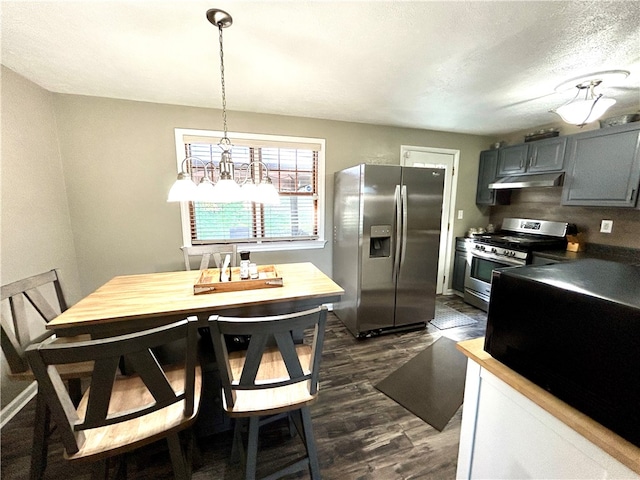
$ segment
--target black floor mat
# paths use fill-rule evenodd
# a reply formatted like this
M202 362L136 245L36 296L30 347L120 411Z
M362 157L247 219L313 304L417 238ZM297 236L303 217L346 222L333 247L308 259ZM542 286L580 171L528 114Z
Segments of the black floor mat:
M455 342L445 337L441 337L435 342L387 377L378 383L375 387L389 397L440 431L442 431L463 402L464 386L467 360L465 356L456 349Z

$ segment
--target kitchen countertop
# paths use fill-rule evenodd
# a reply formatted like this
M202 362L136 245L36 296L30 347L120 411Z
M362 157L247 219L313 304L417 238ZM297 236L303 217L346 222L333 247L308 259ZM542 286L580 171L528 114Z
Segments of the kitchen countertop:
M459 342L456 347L469 358L548 412L604 451L635 472L640 473L640 448L603 426L588 416L577 410L496 360L484 350L484 337Z
M640 265L640 249L622 247L618 247L596 244L587 244L585 250L580 252L572 252L564 250L556 250L534 251L533 256L541 258L545 258L558 261L570 261L591 258L612 261L629 264Z

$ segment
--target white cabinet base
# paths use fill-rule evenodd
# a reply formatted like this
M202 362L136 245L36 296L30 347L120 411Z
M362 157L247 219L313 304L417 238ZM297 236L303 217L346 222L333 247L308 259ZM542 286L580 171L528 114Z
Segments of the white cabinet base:
M467 372L457 471L457 479L520 479L524 478L541 479L640 479L640 476L514 389L469 358Z

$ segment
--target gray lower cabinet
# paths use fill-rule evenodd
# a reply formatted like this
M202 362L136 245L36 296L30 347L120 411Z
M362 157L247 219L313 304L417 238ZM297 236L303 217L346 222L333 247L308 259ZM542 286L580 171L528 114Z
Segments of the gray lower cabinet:
M637 201L640 178L640 124L627 124L621 126L599 129L567 137L567 165L562 196L562 205L626 207L634 207Z
M467 257L466 246L465 248L466 243L465 239L458 238L456 241L456 245L452 275L452 289L458 293L463 294L464 292L464 279Z
M539 140L517 145L501 148L499 151L499 157L497 173L498 177L531 173L541 173L558 171L562 171L563 167L567 137L555 137L547 139Z
M510 198L510 190L500 190L498 191L488 188L488 185L496 180L497 176L498 157L499 149L483 151L480 153L479 168L476 196L476 205L488 205L509 204Z

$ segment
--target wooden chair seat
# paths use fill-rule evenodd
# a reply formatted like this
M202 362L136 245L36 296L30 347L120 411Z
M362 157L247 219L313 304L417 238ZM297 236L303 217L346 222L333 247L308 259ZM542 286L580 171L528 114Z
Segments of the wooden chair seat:
M69 455L65 452L64 458L73 462L92 462L120 454L143 446L164 438L169 434L176 433L190 426L196 419L196 409L189 418L184 418L184 400L147 415L109 426L105 426L84 431L85 441L76 453ZM126 409L136 409L153 402L153 398L144 383L138 375L118 376L114 384L109 409L110 414ZM175 391L184 390L184 365L178 365L165 370L166 377ZM196 366L194 403L199 405L200 399L202 377L200 367ZM89 387L84 395L77 409L79 421L84 421L90 391Z
M311 395L308 385L304 382L292 384L261 390L236 390L236 400L232 407L228 406L225 398L223 398L223 406L228 415L232 417L244 417L256 415L272 415L300 408L303 405L309 405L317 399L317 392ZM256 377L256 384L284 381L290 378L285 363L277 346L265 349ZM233 352L228 355L234 385L238 385L245 362L244 352ZM309 375L311 371L312 348L307 344L296 345L296 351L305 375Z

